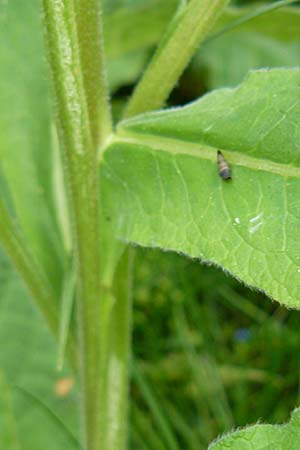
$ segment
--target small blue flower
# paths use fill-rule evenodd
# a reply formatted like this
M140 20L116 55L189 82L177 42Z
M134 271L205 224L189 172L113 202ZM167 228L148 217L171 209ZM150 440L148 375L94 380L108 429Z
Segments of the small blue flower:
M234 340L240 342L244 342L248 341L251 337L251 332L249 329L245 328L240 328L236 330L234 334Z

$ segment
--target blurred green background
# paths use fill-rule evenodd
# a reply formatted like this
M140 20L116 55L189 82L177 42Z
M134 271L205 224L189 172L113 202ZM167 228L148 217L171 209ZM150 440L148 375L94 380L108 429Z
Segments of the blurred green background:
M181 256L156 250L136 249L133 332L133 354L130 422L130 450L203 450L217 436L233 428L262 420L271 423L286 421L292 409L299 405L299 312L286 310L260 293L244 286L219 269ZM78 450L77 393L71 373L66 367L61 373L56 370L57 347L38 311L30 300L5 254L0 253L0 450ZM28 182L28 153L51 150L48 84L42 38L41 17L38 0L0 0L0 7L0 156L6 175L8 170L4 160L8 152L14 152L15 162L9 167L13 175L9 180L9 187ZM246 23L205 43L188 67L170 98L169 105L182 105L215 88L237 85L250 69L280 66L290 67L299 66L300 54L300 14L298 9L282 9ZM177 0L107 0L105 15L109 80L112 94L114 118L119 118L126 101L153 52L156 43L177 6ZM243 9L231 10L221 19L215 31L222 29L227 23L262 6L250 0L231 3ZM47 172L51 163L49 156L42 161ZM6 195L1 185L1 195Z

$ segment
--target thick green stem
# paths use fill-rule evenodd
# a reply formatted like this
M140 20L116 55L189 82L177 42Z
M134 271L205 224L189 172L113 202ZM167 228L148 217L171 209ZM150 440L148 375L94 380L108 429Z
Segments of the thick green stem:
M125 113L125 117L130 117L148 111L154 110L162 107L197 48L210 30L224 7L228 2L228 0L191 0L188 4L172 23L170 28L165 36L131 98Z
M82 445L84 450L95 450L100 448L95 439L98 416L97 394L99 386L99 345L100 291L100 269L98 211L98 177L96 159L96 149L92 138L84 81L81 71L81 64L76 23L76 17L73 0L43 0L43 7L45 19L45 33L56 104L57 126L62 145L65 179L67 183L75 253L78 267L77 315L78 319L79 351L79 361L81 392Z
M112 127L105 69L104 51L103 44L103 33L101 17L101 0L75 0L76 16L81 64L85 91L92 137L96 148L102 145L111 132Z

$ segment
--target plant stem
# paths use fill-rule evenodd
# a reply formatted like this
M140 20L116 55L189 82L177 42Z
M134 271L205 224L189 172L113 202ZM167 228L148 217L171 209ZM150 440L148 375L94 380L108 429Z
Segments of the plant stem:
M98 433L96 440L101 450L126 450L128 438L128 415L129 371L131 355L131 327L132 305L132 274L134 249L127 247L116 268L113 287L102 291L101 302L101 315L102 321L100 346L101 350L101 366L100 373L101 387L98 391L99 410ZM120 243L116 244L120 251Z
M112 289L107 291L103 296L106 301L102 301L102 318L106 316L106 321L102 321L102 332L101 349L102 353L101 362L101 380L100 399L101 403L100 416L100 423L98 441L101 442L101 450L124 450L127 448L128 432L127 428L128 418L128 397L129 371L131 351L131 313L132 315L131 296L133 249L127 248L121 258L115 271L114 282Z
M154 110L162 107L194 53L196 49L212 27L228 0L191 0L179 15L172 21L171 26L167 32L142 78L135 90L130 100L125 113L126 118L148 111Z
M79 363L81 390L82 445L84 450L95 450L100 448L95 438L98 425L97 394L99 386L99 343L100 329L99 325L100 315L100 269L98 211L98 171L96 161L96 150L91 132L92 128L89 122L89 112L86 95L84 81L81 71L81 64L76 23L76 17L73 0L42 0L45 22L45 35L56 103L57 125L62 145L65 179L67 183L75 254L78 270L77 310L79 347Z
M104 142L111 132L112 127L105 69L103 38L103 33L101 17L101 0L75 0L76 17L77 23L78 39L82 71L87 103L91 133L95 147L98 148Z

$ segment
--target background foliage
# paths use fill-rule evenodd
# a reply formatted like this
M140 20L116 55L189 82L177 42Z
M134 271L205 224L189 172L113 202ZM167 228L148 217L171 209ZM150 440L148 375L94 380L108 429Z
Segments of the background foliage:
M286 421L291 411L299 402L299 362L297 356L300 341L297 311L289 311L270 301L261 294L247 289L221 271L175 254L139 249L136 258L134 298L134 353L131 419L131 448L145 450L204 449L219 434L235 426L241 426L260 419L271 423ZM62 264L59 255L60 242L58 230L66 221L59 189L53 190L53 179L57 179L50 150L52 145L46 65L44 60L40 17L38 0L0 2L0 94L1 100L0 125L1 191L10 207L17 210L29 242L39 251L38 239L46 245L39 256L58 291ZM57 349L46 325L33 305L5 255L1 253L0 264L0 386L0 450L75 449L77 434L77 394L67 367L63 372L56 371ZM264 15L264 28L258 18L205 44L183 75L170 100L171 105L183 104L214 88L237 85L249 69L276 66L293 67L299 65L300 41L296 31L300 21L300 15L283 10ZM142 0L117 0L107 2L106 34L110 84L113 95L114 115L118 118L127 97L153 51L168 19L176 7L176 1ZM148 21L130 34L125 26L128 15L139 24L142 17ZM50 213L58 203L59 207L55 223L50 218ZM234 13L220 20L219 28L234 18ZM13 198L6 196L8 184ZM162 14L156 14L160 4ZM58 263L49 265L53 259Z

